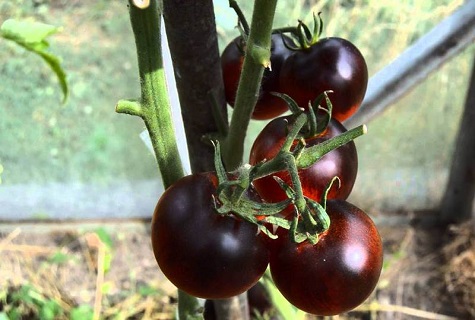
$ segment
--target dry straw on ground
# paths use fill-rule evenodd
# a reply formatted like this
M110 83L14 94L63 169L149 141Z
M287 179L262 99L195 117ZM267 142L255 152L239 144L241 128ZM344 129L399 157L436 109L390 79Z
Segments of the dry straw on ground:
M18 228L0 237L0 253L2 257L0 272L0 295L6 295L0 302L0 312L14 307L21 311L25 319L38 319L38 310L29 304L11 306L8 297L25 285L31 286L40 297L57 301L64 312L58 319L68 319L69 312L78 305L87 304L93 311L95 319L172 319L175 306L175 289L159 272L152 254L147 226L141 228L116 230L112 237L114 246L110 249L93 230L85 232L57 230L39 233L22 231ZM379 286L368 302L349 314L340 316L339 319L431 319L440 320L475 318L475 237L469 223L452 228L445 234L438 234L436 230L420 230L412 228L380 229L385 243L386 263ZM109 257L113 258L109 270L106 262ZM54 257L64 257L59 260Z

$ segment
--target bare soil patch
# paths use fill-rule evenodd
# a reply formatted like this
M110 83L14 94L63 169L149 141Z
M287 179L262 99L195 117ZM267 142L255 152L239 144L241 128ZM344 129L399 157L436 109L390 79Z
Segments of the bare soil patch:
M53 299L58 302L63 311L56 318L68 320L71 311L80 306L89 306L91 310L105 319L173 319L176 300L176 289L159 271L153 256L149 236L149 224L141 221L122 222L99 222L76 224L29 224L5 225L0 228L0 311L7 312L13 308L20 311L24 319L39 319L38 308L34 303L14 301L13 297L26 288L30 288L44 300ZM339 317L343 319L468 319L475 318L475 236L470 224L451 226L448 230L402 226L404 227L379 227L385 246L385 267L378 287L366 303L353 312Z

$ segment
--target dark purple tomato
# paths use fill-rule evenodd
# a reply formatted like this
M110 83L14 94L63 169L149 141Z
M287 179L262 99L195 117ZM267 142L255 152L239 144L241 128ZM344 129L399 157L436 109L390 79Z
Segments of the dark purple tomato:
M273 34L271 41L271 66L272 70L266 69L264 72L258 99L251 118L258 120L264 120L271 119L284 113L288 108L285 102L281 99L270 94L272 92L280 92L279 83L279 77L281 68L286 58L293 52L284 45L282 38L283 37L290 43L290 38L279 34ZM229 105L233 107L234 105L236 94L244 58L243 52L244 48L241 37L237 37L227 45L222 54L221 59L226 100Z
M350 194L356 180L358 165L357 153L355 145L352 141L326 154L314 164L308 168L299 170L299 175L304 195L316 201L320 201L325 189L335 176L339 176L341 183L340 189L336 183L332 186L328 195L328 199L346 199ZM283 144L288 130L288 126L293 120L293 116L277 117L268 123L256 138L250 152L250 164L254 165L266 159L269 160L276 156ZM277 176L290 185L292 185L290 176L288 171L282 171L269 176L264 177L256 180L253 183L260 196L267 202L277 202L285 200L287 197L285 193L278 183L274 180L273 176ZM343 125L334 119L331 119L327 128L322 134L309 138L305 139L306 148L321 143L346 131Z
M263 236L257 232L257 227L232 215L222 216L216 212L213 197L216 193L217 179L214 173L202 173L187 176L179 180L165 191L161 197L155 209L152 221L152 233L151 237L154 254L160 268L167 278L178 288L193 296L210 299L220 299L232 297L246 291L256 283L267 268L269 257L269 253Z
M380 236L372 220L361 210L355 206L343 200L332 200L327 203L327 209L331 222L329 229L320 235L319 241L314 245L307 241L297 244L290 240L288 231L284 230L279 233L271 252L270 269L275 284L284 297L295 306L306 312L323 316L336 315L351 310L365 301L374 289L379 279L383 261L383 249Z
M321 39L309 48L297 51L286 59L280 74L280 91L287 94L296 101L300 107L307 109L309 101L313 101L323 92L327 90L334 90L329 96L333 107L332 117L342 122L356 112L364 98L366 91L368 79L368 72L366 62L360 51L349 41L341 38L332 37Z

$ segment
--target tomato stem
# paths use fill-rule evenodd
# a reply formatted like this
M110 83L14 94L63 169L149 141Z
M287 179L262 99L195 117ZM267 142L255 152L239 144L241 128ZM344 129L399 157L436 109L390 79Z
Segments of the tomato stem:
M246 46L245 56L243 64L241 76L238 87L231 121L228 134L226 138L223 142L223 156L225 164L228 170L233 170L237 168L242 161L244 150L244 142L247 130L254 107L257 101L260 85L264 70L264 66L270 66L271 35L277 0L256 0L255 2L248 40Z
M241 24L245 34L249 36L249 32L250 28L246 18L244 14L238 4L237 1L233 0L229 0L229 5L236 13L238 17L239 21L240 25Z
M303 193L302 187L299 176L298 171L296 159L293 155L289 154L286 158L287 169L291 178L292 185L295 192L294 204L297 209L298 213L303 213L305 211L306 203Z
M116 107L116 112L134 115L142 118L148 130L150 136L157 162L165 187L169 186L184 175L182 164L180 160L171 113L171 107L166 85L165 70L164 72L161 45L161 35L160 31L161 23L160 14L157 1L150 1L147 7L142 9L131 3L130 8L130 19L136 42L141 89L141 101L120 100Z
M320 159L326 154L335 149L349 142L362 135L367 133L367 129L366 125L361 125L339 135L314 146L304 149L301 154L297 162L298 168L302 169L307 168L312 165Z
M161 13L157 0L143 1L146 6L137 6L137 1L130 0L130 19L136 43L141 90L141 97L139 101L127 100L120 100L116 107L116 112L138 116L142 118L148 130L159 169L161 173L165 189L185 175L183 169L178 150L171 112L171 104L168 96L161 46ZM178 295L178 312L181 319L202 319L198 299L179 290Z
M290 150L295 140L303 127L307 122L308 118L306 114L302 113L297 117L290 130L282 147L281 146L281 151L291 152L290 151Z
M273 158L263 163L256 166L252 173L252 179L257 179L284 170L288 167L287 160L288 162L288 155L293 156L290 150L302 127L306 124L307 120L307 116L304 112L297 117L295 121L292 125L286 138L278 154Z

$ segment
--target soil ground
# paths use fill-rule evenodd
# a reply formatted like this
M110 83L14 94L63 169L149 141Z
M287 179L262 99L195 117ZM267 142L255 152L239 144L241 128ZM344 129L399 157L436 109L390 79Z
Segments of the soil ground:
M0 267L0 312L16 308L21 311L24 319L39 319L38 303L13 301L15 294L25 294L25 288L29 288L44 300L52 299L58 302L62 309L59 318L69 319L68 315L75 309L88 306L90 311L100 315L104 319L172 319L176 301L176 290L158 269L152 253L149 237L149 223L142 221L125 221L109 222L96 221L83 223L42 223L5 224L0 227L0 253L2 257ZM450 227L447 231L406 226L380 226L379 229L385 245L385 264L379 285L368 301L353 312L339 317L346 319L475 319L475 238L469 223Z

